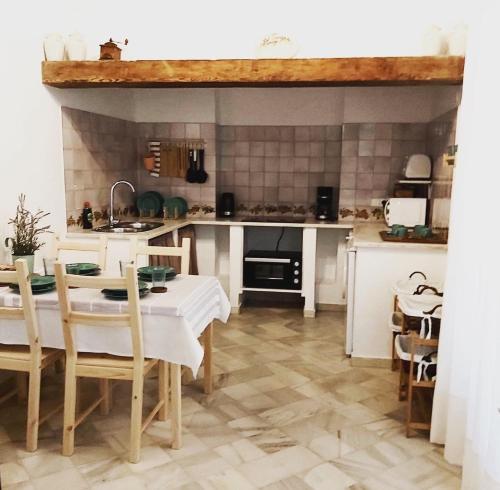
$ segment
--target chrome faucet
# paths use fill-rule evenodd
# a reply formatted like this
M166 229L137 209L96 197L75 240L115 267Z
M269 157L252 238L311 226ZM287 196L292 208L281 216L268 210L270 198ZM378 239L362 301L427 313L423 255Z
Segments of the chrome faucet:
M114 191L117 186L121 184L125 184L129 186L133 192L135 192L135 188L134 187L130 182L123 180L114 183L111 188L110 193L110 207L109 224L112 228L119 221L114 219Z

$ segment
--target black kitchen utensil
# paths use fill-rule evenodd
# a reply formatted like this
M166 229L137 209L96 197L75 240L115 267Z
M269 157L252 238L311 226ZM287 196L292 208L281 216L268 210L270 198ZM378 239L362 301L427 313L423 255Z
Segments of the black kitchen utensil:
M204 168L204 149L198 150L199 167L196 174L197 180L195 180L199 183L204 183L208 180L208 175Z
M186 174L186 181L190 183L194 183L197 182L197 173L195 157L195 150L190 149L189 152L189 167Z

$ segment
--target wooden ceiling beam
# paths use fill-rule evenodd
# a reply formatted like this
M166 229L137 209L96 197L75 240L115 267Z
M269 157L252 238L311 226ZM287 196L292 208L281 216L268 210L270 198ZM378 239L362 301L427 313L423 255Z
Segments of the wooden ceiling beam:
M275 86L288 87L292 86L407 85L440 85L461 84L463 77L464 57L396 57L350 58L286 59L172 60L106 61L66 61L42 63L42 79L44 84L58 88L123 87L176 87Z

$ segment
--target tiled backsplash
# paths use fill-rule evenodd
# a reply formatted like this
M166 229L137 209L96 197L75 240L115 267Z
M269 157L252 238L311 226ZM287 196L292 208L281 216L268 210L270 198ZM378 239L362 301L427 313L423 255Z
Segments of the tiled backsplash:
M431 210L432 222L434 226L448 228L451 192L454 167L445 162L443 156L447 151L448 146L455 144L457 110L456 109L446 113L427 124L427 151L433 161L433 180L431 204Z
M374 205L371 201L390 197L395 183L401 176L405 156L414 153L425 153L426 147L426 124L414 123L361 123L359 124L343 124L342 129L342 155L340 181L340 198L339 207L341 217L347 219L361 218L366 219L376 219L381 217L380 206Z
M341 126L219 126L217 137L219 144L219 156L217 166L217 182L218 192L234 192L238 210L243 213L261 214L267 210L271 212L277 208L298 214L304 214L309 212L316 199L316 188L321 185L338 187L340 179Z
M62 111L66 201L66 213L68 225L74 225L80 219L84 201L89 201L97 218L105 218L109 212L109 191L114 181L125 179L137 186L137 156L135 136L135 123L84 111L62 107ZM116 194L116 212L127 214L135 201L131 191L123 186Z
M138 178L140 191L153 190L159 192L165 197L182 197L187 200L191 214L201 214L205 216L215 216L215 192L216 180L215 176L216 164L216 125L212 123L137 123L137 149L140 162L147 149L147 142L151 140L174 139L203 139L205 143L205 169L208 174L208 181L203 184L189 183L184 178L172 177L152 177L146 169L140 164L138 168Z
M125 216L136 210L134 206L137 195L146 191L153 190L160 192L164 197L182 196L187 200L190 213L211 216L215 215L215 124L155 123L137 123L70 108L62 108L66 203L66 213L68 226L76 225L80 219L84 201L90 201L97 222L106 219L109 214L110 187L116 180L128 180L136 187L136 196L126 187L120 187L115 194L115 216ZM180 178L162 177L154 178L143 168L142 157L147 151L147 140L170 139L205 139L205 168L210 177L205 184L191 184Z
M340 219L382 220L381 208L375 201L391 196L395 182L400 178L405 157L413 153L428 153L433 160L433 176L432 213L434 226L447 227L453 168L443 164L442 155L455 139L456 109L428 123L364 123L324 126L219 126L214 123L136 123L69 108L62 108L67 219L69 225L75 224L80 216L84 201L90 201L97 218L105 219L109 211L109 191L113 182L123 179L131 181L136 187L137 193L154 190L167 197L181 196L187 199L191 214L214 216L217 193L234 192L239 214L259 214L276 213L313 214L317 186L340 187ZM142 157L147 151L147 142L152 140L185 139L203 139L205 143L205 167L210 177L205 184L191 184L181 177L152 177L142 164ZM125 186L117 192L115 214L129 214L136 198Z

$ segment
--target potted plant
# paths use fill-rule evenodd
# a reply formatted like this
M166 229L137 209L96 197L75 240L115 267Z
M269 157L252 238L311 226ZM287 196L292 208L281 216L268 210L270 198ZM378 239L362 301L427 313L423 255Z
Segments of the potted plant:
M13 264L19 258L27 259L29 272L33 274L34 260L34 253L38 250L45 244L39 240L41 235L49 230L50 225L44 226L40 226L41 220L50 214L39 210L35 214L25 208L26 195L20 194L15 217L9 220L9 224L13 225L13 230L14 236L6 238L5 245L11 248Z

